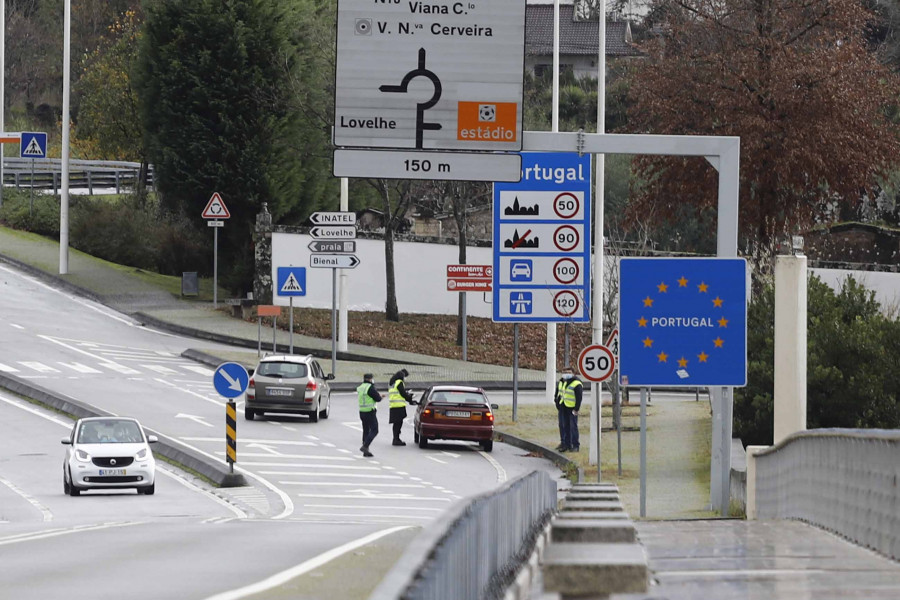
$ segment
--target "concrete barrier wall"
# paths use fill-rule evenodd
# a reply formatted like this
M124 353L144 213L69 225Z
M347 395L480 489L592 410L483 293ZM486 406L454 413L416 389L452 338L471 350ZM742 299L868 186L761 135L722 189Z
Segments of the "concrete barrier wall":
M798 519L823 528L894 559L900 559L900 430L883 430L821 429L795 433L777 445L757 452L753 461L756 466L747 473L756 482L748 482L748 491L755 494L755 513L759 519Z

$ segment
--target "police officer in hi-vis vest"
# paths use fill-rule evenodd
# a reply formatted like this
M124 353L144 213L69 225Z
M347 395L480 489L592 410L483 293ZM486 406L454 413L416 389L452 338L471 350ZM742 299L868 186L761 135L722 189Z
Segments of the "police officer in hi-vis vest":
M559 423L561 443L557 449L562 452L580 451L580 446L578 426L578 412L582 403L583 383L575 376L572 367L565 367L562 371L561 379L558 383L556 394L554 398L559 414Z
M389 417L389 421L393 426L393 440L392 445L397 446L404 446L407 444L400 439L400 434L403 422L403 420L407 417L406 404L416 404L413 400L413 394L406 389L404 380L409 374L406 369L402 369L393 375L390 381L389 398L389 404L390 410Z
M369 373L365 374L363 383L357 388L359 411L360 417L362 424L362 445L360 449L364 457L372 457L373 455L369 450L369 446L378 433L378 424L375 404L383 400L374 385L374 376Z

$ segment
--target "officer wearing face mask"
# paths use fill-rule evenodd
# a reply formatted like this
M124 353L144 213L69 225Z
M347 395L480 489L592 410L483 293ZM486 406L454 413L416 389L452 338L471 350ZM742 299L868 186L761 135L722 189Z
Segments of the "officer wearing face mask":
M572 367L564 367L559 381L557 385L557 391L554 399L559 413L559 424L561 443L557 449L561 452L576 452L580 450L580 445L578 427L578 413L582 402L583 384L575 375Z

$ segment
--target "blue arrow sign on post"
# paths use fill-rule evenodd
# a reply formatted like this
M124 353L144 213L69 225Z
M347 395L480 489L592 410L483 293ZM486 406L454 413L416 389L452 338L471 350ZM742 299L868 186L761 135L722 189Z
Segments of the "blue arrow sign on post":
M235 398L243 394L246 390L249 384L249 376L246 369L242 365L232 362L227 362L218 366L213 377L213 383L216 390L220 395L226 398Z
M42 159L47 157L47 133L43 132L22 132L20 140L20 158Z
M745 259L711 258L623 258L620 263L620 360L619 369L623 384L646 387L661 386L745 386L747 378L747 272Z

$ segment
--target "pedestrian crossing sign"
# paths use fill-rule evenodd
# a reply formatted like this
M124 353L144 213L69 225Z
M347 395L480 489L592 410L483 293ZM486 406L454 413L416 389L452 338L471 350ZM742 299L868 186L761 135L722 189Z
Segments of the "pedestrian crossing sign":
M47 158L47 133L41 132L22 132L20 140L20 158L25 158L40 159Z
M306 267L278 267L277 271L276 292L278 296L306 296Z

